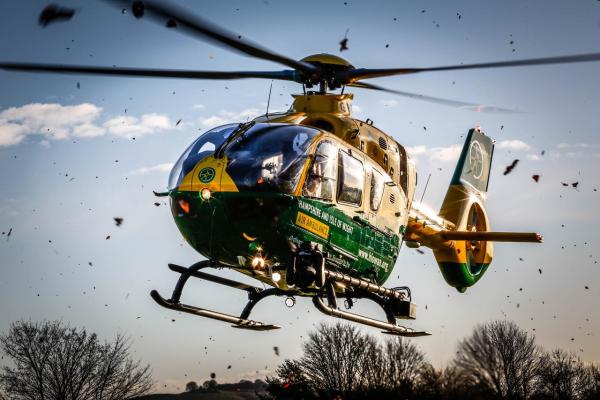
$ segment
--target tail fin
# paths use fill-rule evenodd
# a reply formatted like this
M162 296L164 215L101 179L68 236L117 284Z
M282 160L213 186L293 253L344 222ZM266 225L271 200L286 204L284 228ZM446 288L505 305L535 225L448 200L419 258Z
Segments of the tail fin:
M478 129L471 129L468 134L439 214L441 218L453 224L456 231L489 231L490 227L488 218L485 208L485 200L489 179L494 147L493 140L484 134ZM452 286L463 292L478 281L484 273L491 262L493 255L493 246L491 242L483 240L453 241L454 246L434 249L435 258L446 281Z

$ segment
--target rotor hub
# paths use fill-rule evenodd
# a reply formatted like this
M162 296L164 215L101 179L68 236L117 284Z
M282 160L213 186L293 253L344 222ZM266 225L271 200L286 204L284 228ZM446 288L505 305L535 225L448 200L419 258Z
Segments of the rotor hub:
M306 85L309 89L315 85L320 85L320 92L325 93L329 89L338 89L347 83L338 79L341 72L346 72L355 68L349 61L337 56L325 53L320 53L305 57L299 61L316 66L319 71L308 76L303 77L302 83Z

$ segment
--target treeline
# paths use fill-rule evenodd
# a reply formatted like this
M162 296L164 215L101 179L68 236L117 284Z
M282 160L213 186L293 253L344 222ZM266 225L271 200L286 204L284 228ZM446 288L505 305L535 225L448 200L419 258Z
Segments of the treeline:
M475 328L471 335L459 342L454 359L443 369L434 368L413 340L391 337L382 342L372 335L362 333L352 324L319 325L303 345L303 356L296 360L286 360L278 368L275 376L267 379L269 398L280 399L424 399L470 400L497 399L516 400L559 399L600 400L600 367L593 365L587 365L577 356L559 349L547 352L535 343L535 338L511 322L502 320L481 325Z
M10 362L0 368L0 400L122 400L133 399L150 391L153 385L150 366L141 364L130 356L130 344L128 339L119 334L111 341L100 341L95 333L91 333L83 328L79 329L68 326L59 321L47 321L38 323L20 321L12 324L8 332L0 335L0 356Z

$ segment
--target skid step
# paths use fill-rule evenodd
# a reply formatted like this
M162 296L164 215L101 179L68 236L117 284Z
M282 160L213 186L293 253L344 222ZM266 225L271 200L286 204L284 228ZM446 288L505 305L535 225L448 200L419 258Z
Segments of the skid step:
M172 302L162 297L156 290L152 290L150 294L154 301L161 306L170 309L187 313L194 315L222 321L230 323L236 328L260 331L279 329L280 326L269 324L247 319L243 319L235 316L179 303Z

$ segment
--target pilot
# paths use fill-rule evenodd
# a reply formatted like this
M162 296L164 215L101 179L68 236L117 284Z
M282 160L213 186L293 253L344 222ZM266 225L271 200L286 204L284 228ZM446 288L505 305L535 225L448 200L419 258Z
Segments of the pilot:
M332 184L331 180L324 176L323 170L325 169L326 164L329 160L325 157L317 157L311 167L304 187L303 194L305 197L317 198L331 201L333 199L332 192Z

